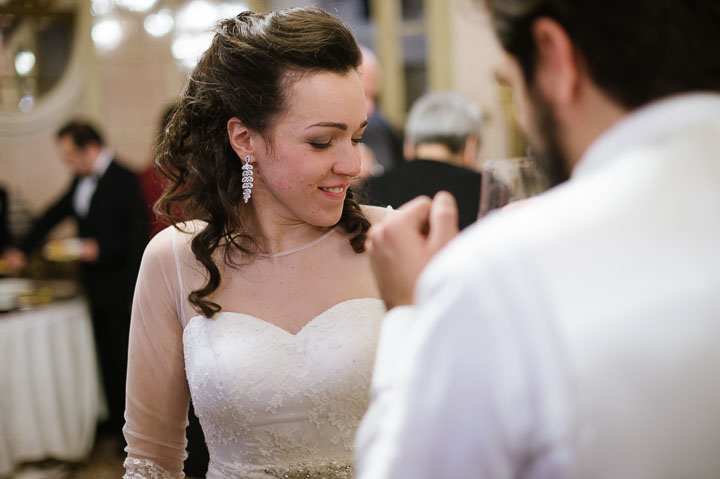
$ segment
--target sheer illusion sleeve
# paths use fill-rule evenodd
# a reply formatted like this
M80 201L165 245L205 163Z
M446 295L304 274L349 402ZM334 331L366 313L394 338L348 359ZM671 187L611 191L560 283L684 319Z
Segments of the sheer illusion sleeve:
M144 253L134 296L130 335L124 435L127 442L126 478L184 478L182 470L183 462L186 457L186 441L185 432L189 402L189 391L184 368L182 334L180 282L174 253L172 228L168 228L154 237Z

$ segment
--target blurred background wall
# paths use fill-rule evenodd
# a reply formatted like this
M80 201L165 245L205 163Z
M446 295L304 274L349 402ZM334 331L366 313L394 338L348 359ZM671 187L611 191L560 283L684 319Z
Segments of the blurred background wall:
M161 0L0 0L0 182L33 213L39 212L62 192L70 178L55 149L54 134L59 126L74 115L83 115L96 122L105 134L107 142L129 166L139 171L151 161L151 145L162 110L180 93L193 62L210 37L207 32L218 16L230 16L245 8L260 10L316 4L345 19L352 27L359 41L375 51L383 67L383 91L378 103L390 122L400 131L411 102L428 90L457 90L479 104L486 111L486 129L479 161L521 154L509 107L509 98L494 78L502 58L479 0L348 0L344 1L258 0L251 1Z

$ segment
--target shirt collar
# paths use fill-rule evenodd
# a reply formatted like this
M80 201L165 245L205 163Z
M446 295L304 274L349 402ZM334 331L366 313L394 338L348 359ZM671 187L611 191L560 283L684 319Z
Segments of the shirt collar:
M94 177L99 178L103 176L110 164L114 156L114 152L109 148L103 148L100 152L93 165L91 175Z
M620 157L627 150L642 144L651 144L663 139L669 132L688 124L700 122L715 122L720 129L720 94L712 93L690 93L670 97L656 101L633 111L599 136L589 147L573 171L572 177L588 174Z

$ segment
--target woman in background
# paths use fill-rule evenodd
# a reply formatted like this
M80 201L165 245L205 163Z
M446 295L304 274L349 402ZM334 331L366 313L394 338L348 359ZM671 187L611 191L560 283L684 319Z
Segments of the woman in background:
M182 478L188 403L191 396L211 453L208 478L321 477L351 477L353 435L367 405L369 383L380 320L384 311L364 250L365 234L372 221L385 215L384 210L358 206L347 186L360 171L359 144L367 122L363 90L356 70L362 58L353 36L341 22L315 7L261 14L246 12L220 23L212 44L195 69L155 153L160 171L171 181L157 207L172 225L153 238L145 253L136 290L131 330L125 435L127 441L126 478Z

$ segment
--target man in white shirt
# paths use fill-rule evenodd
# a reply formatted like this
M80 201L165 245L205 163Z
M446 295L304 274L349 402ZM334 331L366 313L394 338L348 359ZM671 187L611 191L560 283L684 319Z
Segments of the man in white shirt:
M485 0L507 57L506 75L517 96L519 120L559 185L521 206L496 213L470 227L444 247L455 234L455 208L448 195L415 200L370 231L368 245L388 311L380 341L370 407L357 436L357 473L359 478L450 478L717 479L720 475L720 119L720 4L715 0Z

